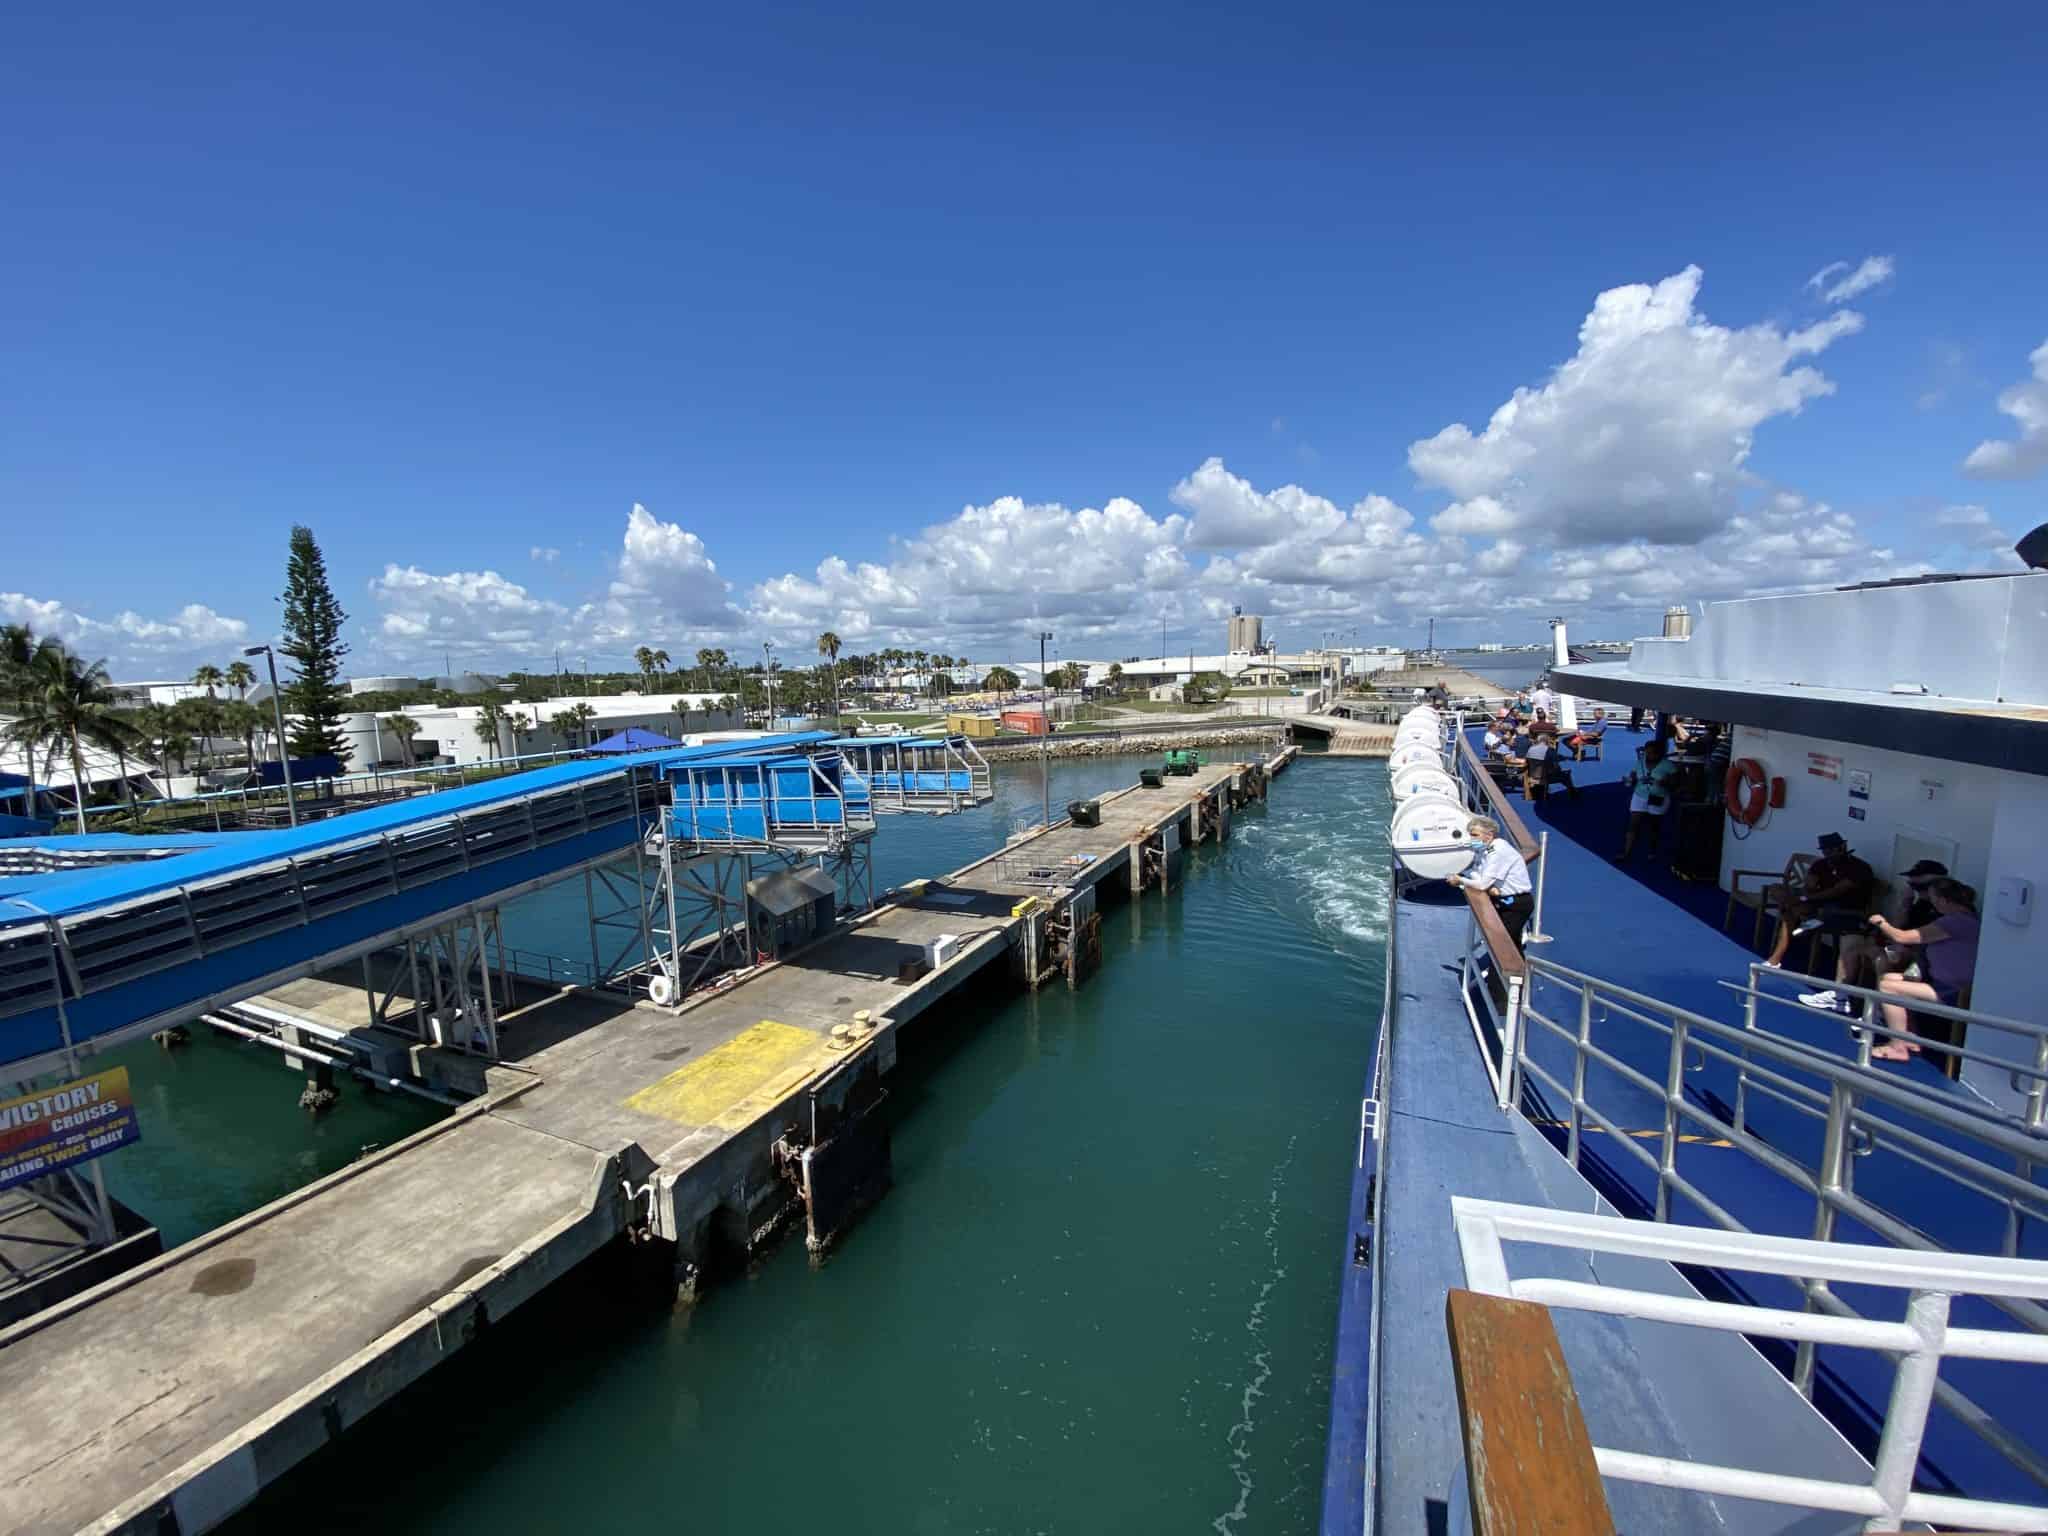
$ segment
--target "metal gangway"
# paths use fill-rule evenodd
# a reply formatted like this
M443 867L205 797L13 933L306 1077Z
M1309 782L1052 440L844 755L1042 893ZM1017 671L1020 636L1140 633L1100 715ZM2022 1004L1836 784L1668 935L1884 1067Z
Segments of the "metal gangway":
M991 766L969 739L961 735L903 735L879 737L838 737L828 743L868 785L879 812L919 812L945 814L990 802L993 798Z
M745 885L757 861L817 860L835 870L852 907L873 900L868 849L876 823L868 789L821 732L785 734L540 767L437 795L397 801L289 829L182 837L56 836L11 842L0 876L0 1095L31 1092L46 1073L75 1079L96 1052L204 1017L288 983L361 963L368 1026L445 1052L500 1059L499 1017L514 979L499 917L507 902L579 876L585 881L592 961L581 985L626 987L673 1006L710 970L745 964ZM12 1192L79 1234L76 1248L101 1247L117 1235L96 1162L34 1178ZM371 956L390 958L387 988L371 982Z

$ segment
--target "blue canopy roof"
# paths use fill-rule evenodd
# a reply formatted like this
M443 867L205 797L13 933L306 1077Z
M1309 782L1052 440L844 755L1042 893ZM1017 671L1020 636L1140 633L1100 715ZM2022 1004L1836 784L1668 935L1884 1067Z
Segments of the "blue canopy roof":
M628 727L591 745L588 750L595 753L615 753L679 747L682 743L654 732L636 727Z

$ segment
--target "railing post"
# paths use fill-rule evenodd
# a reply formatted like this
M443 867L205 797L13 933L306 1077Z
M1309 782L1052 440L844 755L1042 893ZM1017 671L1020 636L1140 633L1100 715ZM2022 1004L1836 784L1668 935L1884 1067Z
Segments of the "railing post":
M1675 1174L1675 1159L1680 1115L1678 1107L1682 1097L1687 1026L1683 1018L1674 1017L1665 1089L1664 1120L1654 1218L1661 1223L1670 1219L1669 1183Z
M1850 1133L1855 1097L1844 1085L1837 1083L1831 1088L1817 1183L1816 1208L1812 1236L1817 1241L1832 1241L1836 1222L1836 1198L1846 1192L1850 1178ZM1810 1399L1816 1347L1811 1340L1802 1340L1797 1347L1792 1380L1796 1390ZM1827 1281L1801 1280L1805 1311L1816 1311L1818 1298L1830 1290Z
M1916 1347L1900 1357L1873 1467L1873 1486L1886 1510L1866 1523L1865 1532L1893 1531L1902 1527L1905 1503L1911 1492L1914 1472L1936 1383L1948 1321L1950 1298L1946 1294L1915 1291L1909 1297L1904 1321L1917 1337Z
M1506 979L1507 997L1502 1036L1502 1059L1499 1077L1499 1107L1504 1111L1513 1108L1517 1101L1518 1062L1521 1045L1521 1014L1524 982L1522 977L1510 976Z
M1589 1048L1592 1013L1592 991L1589 985L1582 982L1579 987L1580 1003L1573 1072L1571 1115L1569 1127L1567 1157L1574 1168L1578 1167L1585 1097L1587 1053Z
M1535 882L1532 918L1529 930L1524 937L1524 944L1545 944L1552 941L1552 936L1543 931L1544 894L1548 867L1548 830L1539 833L1539 849Z

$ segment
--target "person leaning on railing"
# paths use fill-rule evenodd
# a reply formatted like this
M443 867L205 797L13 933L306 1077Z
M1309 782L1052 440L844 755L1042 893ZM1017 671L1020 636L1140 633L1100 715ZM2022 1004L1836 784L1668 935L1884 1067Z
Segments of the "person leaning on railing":
M1911 929L1896 928L1880 914L1873 914L1868 921L1887 942L1921 946L1926 980L1912 980L1890 971L1879 978L1879 991L1903 999L1932 1000L1954 1008L1971 982L1976 961L1980 925L1975 891L1960 882L1946 878L1932 881L1927 893L1936 911L1936 921ZM1955 1044L1948 1021L1926 1018L1916 1025L1904 1001L1882 1004L1885 1026L1899 1034L1916 1033ZM1907 1039L1895 1038L1872 1051L1873 1058L1902 1061L1921 1048Z
M1517 848L1499 837L1499 824L1490 817L1472 817L1467 826L1468 835L1478 844L1467 870L1446 877L1452 887L1477 889L1492 900L1503 925L1518 951L1522 949L1522 934L1531 914L1532 882L1526 862Z

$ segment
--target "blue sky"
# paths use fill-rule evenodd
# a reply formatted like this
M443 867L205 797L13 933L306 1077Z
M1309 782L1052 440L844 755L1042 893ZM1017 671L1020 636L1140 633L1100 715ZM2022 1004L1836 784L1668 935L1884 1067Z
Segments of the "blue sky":
M995 658L1044 624L1068 655L1120 655L1213 627L1232 601L1265 611L1288 644L1337 629L1399 644L1434 613L1455 638L1541 638L1541 614L1570 611L1584 633L1636 633L1665 602L1934 567L1984 566L2048 512L2047 260L2048 31L2025 4L1917 6L1235 8L352 8L343 14L64 7L16 19L0 67L0 248L1 614L67 633L126 672L178 672L273 630L288 526L309 522L324 545L365 667L615 661L642 639L676 652L839 630L855 649L902 642ZM1486 424L1519 388L1532 393L1497 433Z

